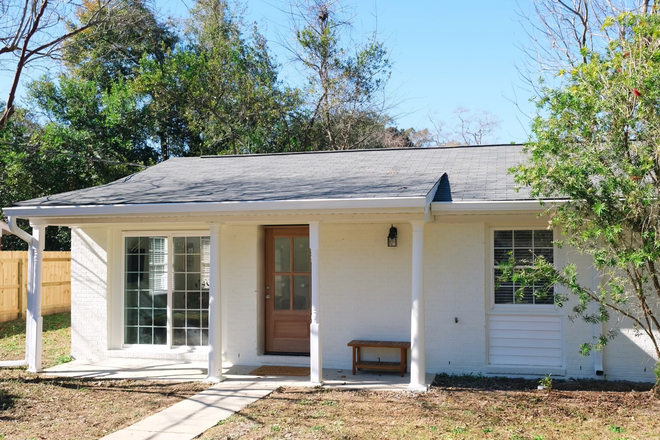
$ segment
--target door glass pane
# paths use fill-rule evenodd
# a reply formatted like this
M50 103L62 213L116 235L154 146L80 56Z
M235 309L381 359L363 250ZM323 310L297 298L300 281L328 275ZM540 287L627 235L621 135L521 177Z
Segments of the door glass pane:
M275 275L274 302L274 310L291 310L290 287L290 275Z
M208 320L202 321L201 316L208 313L208 300L202 302L202 298L208 298L208 286L210 255L210 237L175 237L174 242L174 289L172 301L173 309L172 346L198 346L202 344L201 334L208 329Z
M297 275L293 277L294 279L293 295L294 299L293 310L310 310L310 277L307 275Z
M293 260L294 267L293 271L297 273L306 272L310 272L310 256L309 237L293 237L294 251Z
M185 238L183 237L174 237L173 239L173 243L174 253L179 254L184 254L185 252Z
M290 238L286 237L276 237L274 240L274 268L275 272L290 272L290 254L291 250L290 247L291 245Z

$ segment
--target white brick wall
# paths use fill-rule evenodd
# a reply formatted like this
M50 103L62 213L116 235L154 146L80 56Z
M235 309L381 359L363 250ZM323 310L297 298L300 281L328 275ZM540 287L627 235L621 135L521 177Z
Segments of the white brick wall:
M425 275L427 372L454 372L475 373L483 371L486 362L485 303L485 227L483 223L428 223L425 228Z
M390 224L353 223L322 223L320 231L320 316L324 367L347 369L351 367L351 351L346 345L352 338L410 340L411 226L407 223L394 223L399 232L398 247L387 248L386 239ZM490 290L488 250L490 237L489 224L480 221L428 223L425 228L426 353L427 372L474 373L489 373L487 350L488 343L487 318ZM224 316L225 361L233 364L254 365L269 363L298 365L309 363L308 358L263 356L263 230L257 225L224 225L222 231L222 280ZM101 227L74 230L72 241L72 336L73 354L78 358L101 359L107 355L108 300L107 283L107 231ZM604 354L605 373L608 379L653 380L651 351L627 330L609 345ZM581 321L571 322L563 316L565 365L566 377L594 377L594 357L579 357L579 345L591 339L594 327ZM581 282L590 285L591 265L586 257L566 249L558 251L557 264L575 260L581 268ZM364 357L391 361L398 356L393 350L365 350ZM156 358L202 359L203 353L184 354L172 352L152 355ZM109 294L121 299L121 283L115 282L117 291ZM562 311L566 316L573 307L570 301ZM112 356L136 354L128 351L122 355L112 351ZM121 240L120 233L113 235L115 240ZM120 251L111 257L121 259ZM110 326L119 320L109 318Z
M107 254L106 250L107 232L105 228L72 229L72 265L71 269L72 283L71 309L72 313L72 355L77 359L100 360L105 357L107 346L107 328L108 324L107 315L108 306L107 295Z
M258 226L242 226L228 225L223 227L222 234L222 281L223 303L225 311L223 315L225 356L224 360L233 364L244 364L253 365L257 364L258 309L257 305L258 259L264 256L258 254Z
M352 363L351 350L346 344L353 339L410 340L411 264L412 227L408 224L395 224L398 230L398 247L388 249L386 240L390 224L321 224L319 250L320 317L324 368L350 368ZM398 352L391 350L363 349L364 359L375 359L379 356L383 361L398 358Z

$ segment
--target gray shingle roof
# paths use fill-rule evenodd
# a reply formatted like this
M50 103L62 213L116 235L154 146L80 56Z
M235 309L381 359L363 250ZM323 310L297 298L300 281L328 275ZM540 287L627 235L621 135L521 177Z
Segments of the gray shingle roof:
M516 192L512 176L507 174L507 169L523 160L522 147L514 145L411 149L360 150L333 152L181 158L172 159L138 173L105 185L17 203L13 206L54 206L246 201L366 198L423 197L430 192L441 177L445 176L435 197L435 201L483 201L528 200L528 191Z

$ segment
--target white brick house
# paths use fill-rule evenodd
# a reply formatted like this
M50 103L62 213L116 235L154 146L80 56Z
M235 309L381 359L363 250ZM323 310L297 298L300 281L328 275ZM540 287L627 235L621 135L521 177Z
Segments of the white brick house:
M495 286L496 259L511 251L522 256L543 254L560 267L570 261L578 264L583 283L596 284L598 275L587 258L567 248L553 250L552 241L559 233L547 229L547 219L539 218L540 206L523 190L517 193L507 169L523 158L519 145L428 149L382 150L172 159L122 180L104 186L22 202L4 211L13 218L28 218L34 224L33 267L39 267L40 242L45 225L72 226L72 355L80 359L101 360L116 357L192 360L209 360L209 379L221 380L223 365L311 365L311 382L322 382L322 368L350 369L352 360L347 343L352 339L410 341L410 390L425 389L425 373L474 373L506 375L544 375L653 381L654 359L647 340L635 336L626 322L617 323L623 332L603 352L580 358L578 345L601 333L602 327L566 319L572 304L560 308L529 295L522 304L514 301L512 285ZM386 361L398 356L389 350L365 350L365 356ZM33 334L38 339L39 310L33 306ZM41 368L37 353L29 357L31 370ZM396 247L387 242L392 227L396 228Z

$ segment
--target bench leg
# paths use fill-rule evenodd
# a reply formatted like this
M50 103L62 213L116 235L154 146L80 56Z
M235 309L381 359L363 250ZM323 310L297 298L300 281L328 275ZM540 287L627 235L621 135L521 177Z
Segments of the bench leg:
M405 348L401 348L400 361L400 373L402 378L404 375L405 370L407 362L405 358L405 353L406 349Z
M353 362L353 366L352 371L353 375L356 375L356 347L352 347L352 351L353 357L352 355Z

